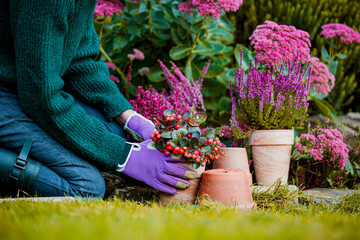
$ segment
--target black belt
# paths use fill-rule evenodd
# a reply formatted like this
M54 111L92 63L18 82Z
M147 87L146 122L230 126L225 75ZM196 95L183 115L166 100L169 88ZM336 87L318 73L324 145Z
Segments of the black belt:
M19 155L16 159L14 165L13 164L14 167L12 171L8 180L8 183L15 186L23 170L25 170L27 163L27 158L31 148L32 144L32 140L30 139L26 139L24 144Z

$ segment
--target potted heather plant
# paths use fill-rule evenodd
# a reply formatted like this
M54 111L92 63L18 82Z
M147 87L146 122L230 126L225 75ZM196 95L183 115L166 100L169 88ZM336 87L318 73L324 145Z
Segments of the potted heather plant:
M206 113L200 112L195 113L193 106L191 110L182 115L177 114L175 110L165 110L163 114L163 120L156 122L156 129L153 135L151 135L152 141L148 147L157 149L166 155L170 155L174 158L183 158L187 160L182 163L177 163L187 167L195 169L197 173L197 178L189 181L191 185L187 190L179 190L177 194L173 195L169 195L164 193L160 193L160 200L164 203L168 203L176 201L194 203L199 185L201 176L205 169L205 165L210 162L210 160L218 159L221 154L220 148L221 142L217 136L221 133L221 128L208 128L204 131L201 132L200 125L205 122L207 115Z
M262 25L258 26L250 37L252 45L256 52L255 64L249 63L246 76L240 60L240 68L235 73L235 81L230 86L232 105L232 116L230 122L234 133L236 137L250 136L249 142L251 146L257 183L261 185L273 185L279 178L283 184L287 183L290 163L291 149L294 142L294 128L302 129L307 116L308 102L309 77L306 77L309 69L310 51L310 45L309 34L292 26L280 25L271 21L267 21ZM243 124L247 124L249 131L243 131ZM242 51L240 55L242 60Z
M260 70L257 65L252 66L251 63L245 82L245 71L242 69L238 69L235 74L235 79L234 83L230 83L230 88L232 104L232 112L231 123L232 129L236 137L250 137L249 142L252 147L252 151L256 178L257 183L263 185L273 185L280 177L282 183L287 183L290 162L291 148L294 142L294 132L293 128L302 129L307 116L308 101L308 77L305 77L307 70L301 70L301 63L297 61L292 61L287 66L287 74L283 66L277 74L272 69L268 68ZM243 124L247 125L250 131L243 131Z

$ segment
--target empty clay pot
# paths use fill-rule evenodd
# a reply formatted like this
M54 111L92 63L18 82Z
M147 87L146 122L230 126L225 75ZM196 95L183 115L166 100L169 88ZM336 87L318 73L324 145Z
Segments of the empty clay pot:
M213 164L213 169L243 169L246 173L249 184L250 186L252 183L252 175L250 174L248 160L246 149L246 148L229 147L227 148L220 148L220 151L225 153L225 156L220 155L219 159L215 160Z
M184 190L180 190L178 189L176 194L172 195L160 192L159 196L160 200L165 205L170 203L179 202L194 204L198 191L200 183L201 177L205 169L205 167L200 167L197 169L193 169L193 165L190 161L189 163L175 163L189 168L190 168L196 171L197 172L197 176L195 179L191 180L186 180L190 183L190 187Z
M235 207L241 209L246 209L251 210L256 208L256 204L253 202L251 193L249 185L245 171L241 169L214 169L205 171L202 178L198 196L199 202L209 198L213 201L217 201L230 207Z
M256 180L259 185L272 185L280 179L281 184L287 184L290 164L291 151L294 140L294 130L256 130L251 134L250 139L250 143L252 150L255 172Z

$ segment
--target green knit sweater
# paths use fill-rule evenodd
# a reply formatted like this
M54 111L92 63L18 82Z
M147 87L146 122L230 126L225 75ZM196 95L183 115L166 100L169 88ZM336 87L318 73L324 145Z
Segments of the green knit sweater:
M99 44L98 37L93 26L93 14L96 0L5 0L0 2L0 84L17 89L20 104L23 110L27 114L40 126L61 143L101 168L115 170L117 164L125 161L130 148L124 139L107 131L105 127L98 119L86 114L81 107L74 105L73 96L102 111L109 121L124 111L133 108L121 94L116 86L109 78L109 71L104 63L92 61L99 53Z

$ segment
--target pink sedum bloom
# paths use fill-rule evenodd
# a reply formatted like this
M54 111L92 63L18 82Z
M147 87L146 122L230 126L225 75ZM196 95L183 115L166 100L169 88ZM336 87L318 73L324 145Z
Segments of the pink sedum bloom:
M250 37L251 43L257 54L256 57L259 62L275 69L277 69L280 64L289 62L299 57L299 61L304 64L310 61L310 51L311 43L309 38L310 36L308 32L297 29L294 26L280 25L272 21L265 21L265 24L259 25Z
M96 4L94 14L94 18L100 17L103 16L110 16L121 13L123 11L124 7L123 3L117 0L98 0Z
M222 14L222 10L225 10L227 12L233 11L237 11L242 4L243 4L243 0L187 0L189 1L180 3L178 7L179 11L182 11L186 13L190 13L194 11L191 10L196 8L200 15L207 17L211 16L217 19L219 19Z
M329 71L329 69L326 64L322 63L317 57L312 57L311 56L310 61L312 65L312 71L310 79L310 88L316 90L318 94L324 93L325 97L333 88L335 84L335 78L333 74Z
M355 30L348 26L344 24L338 23L330 23L322 26L322 31L320 34L324 36L326 39L330 38L339 37L341 42L344 43L350 44L355 42L356 43L360 43L360 33L355 31Z
M140 68L138 71L138 74L141 76L145 76L149 73L150 69L147 67L142 67L144 68Z
M145 58L144 54L139 50L134 48L134 50L133 48L134 54L128 54L127 57L132 61L136 59L139 60L144 60Z

